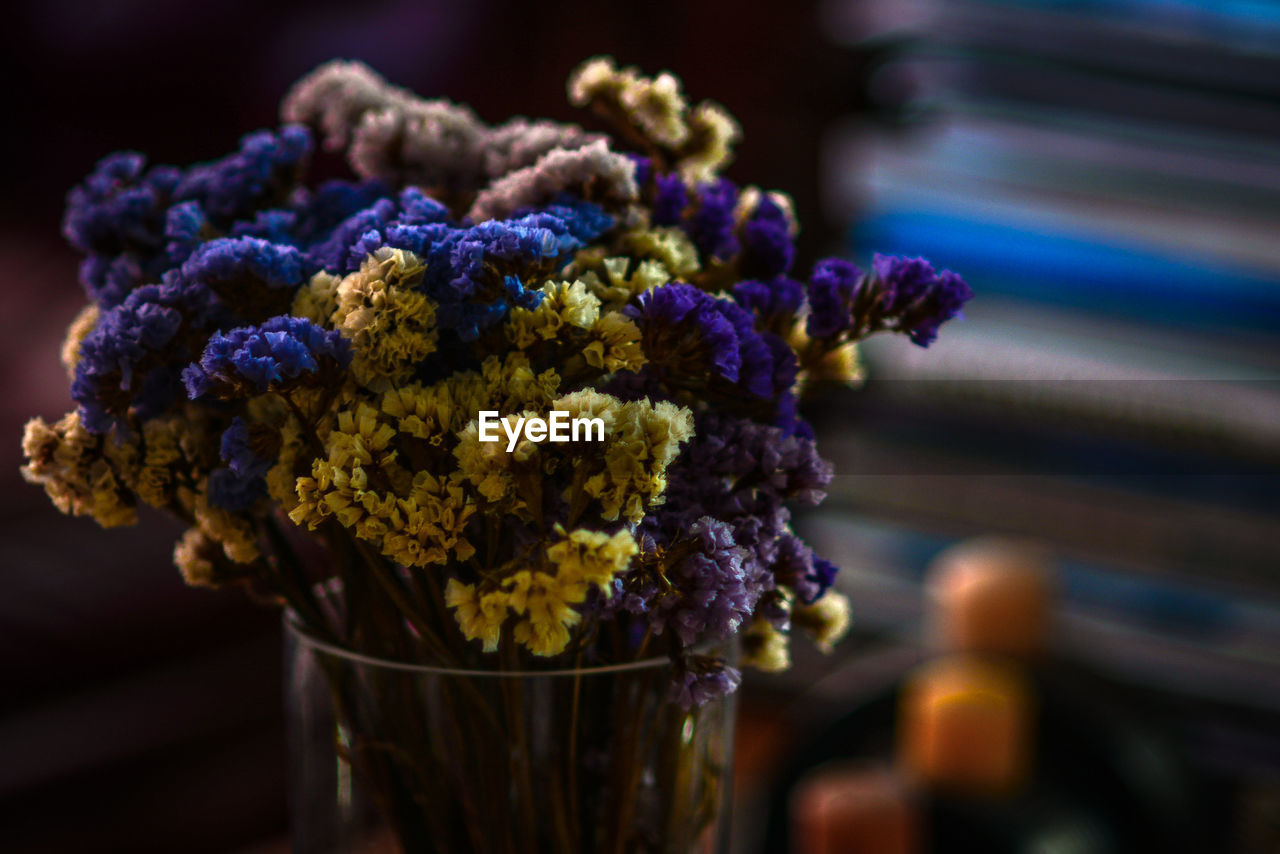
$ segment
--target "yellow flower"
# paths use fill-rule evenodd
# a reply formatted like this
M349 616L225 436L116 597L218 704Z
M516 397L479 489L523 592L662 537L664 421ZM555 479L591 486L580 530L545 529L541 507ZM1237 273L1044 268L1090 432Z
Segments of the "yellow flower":
M337 413L336 423L325 440L326 457L313 459L311 475L296 478L297 503L288 514L295 523L314 529L331 517L402 566L423 566L470 558L476 550L462 533L475 508L463 489L461 471L438 477L427 471L411 472L399 463L394 441L398 431L385 421L386 413L362 401Z
M462 583L452 577L445 586L445 604L454 611L454 615L463 634L470 640L481 640L484 652L492 652L497 649L501 634L502 625L508 615L506 596L502 591L492 591L482 595L478 594L474 585Z
M590 388L557 399L550 404L553 409L566 411L570 417L599 418L604 421L606 440L601 450L604 467L582 477L582 486L588 495L600 501L603 519L611 521L622 517L633 523L643 518L647 507L661 502L666 483L665 470L678 454L680 444L691 437L694 431L692 412L665 400L654 405L646 399L625 403ZM565 498L572 501L573 497L566 490Z
M173 559L185 582L191 586L216 587L238 576L243 577L244 571L237 573L224 554L222 544L212 538L197 525L186 531L175 546Z
M29 421L24 431L23 448L27 463L20 470L27 482L41 485L61 512L73 515L89 515L105 528L134 524L136 520L136 497L120 479L104 454L104 439L90 433L81 423L78 412L72 411L52 426L38 417ZM119 451L120 456L136 454L136 449L131 446Z
M646 138L668 149L678 149L690 136L684 117L687 108L679 80L667 71L653 78L643 77L635 67L616 69L610 58L596 58L585 63L573 73L569 83L570 102L577 106L596 104L606 110L613 109L621 112Z
M767 620L757 617L753 622L742 634L742 663L764 672L779 672L790 668L789 640L787 635L780 632Z
M480 410L492 408L489 388L478 373L470 372L459 372L428 387L415 383L395 388L384 394L381 400L381 411L395 419L397 431L438 446L451 442L455 433L464 427Z
M490 388L490 398L494 409L508 413L523 409L542 410L557 393L560 383L560 376L553 370L547 370L539 374L535 374L526 355L520 352L509 352L503 358L493 354L485 359L481 367L483 382Z
M295 316L305 318L322 327L330 328L332 316L337 308L337 292L342 279L338 276L322 271L313 276L308 283L299 288L294 297L290 313Z
M681 158L677 165L678 170L686 182L692 184L714 180L721 169L725 167L731 158L731 146L741 138L741 128L733 117L723 107L705 100L692 110L687 117L690 134L689 143L681 150Z
M610 373L618 371L638 371L647 363L641 344L641 333L633 321L619 312L610 312L599 317L590 329L591 339L582 350L583 357L591 366Z
M564 650L570 639L569 628L581 621L581 615L571 608L565 597L565 592L555 576L540 571L522 570L503 580L503 588L510 588L507 602L513 612L523 617L514 625L513 638L538 656L550 656L558 654Z
M607 596L612 594L612 580L625 571L631 559L639 550L633 535L625 529L610 535L600 531L577 529L566 535L563 528L557 524L556 532L561 538L547 548L547 557L556 569L556 578L567 601L576 604L585 600L587 589L592 584Z
M335 308L332 315L333 326L351 340L353 353L352 372L361 384L374 391L385 391L408 379L422 360L436 349L437 339L435 303L417 288L426 269L414 253L383 247L370 254L359 270L345 277L337 287Z
M69 327L61 351L61 359L70 379L74 380L75 368L79 361L79 349L83 341L96 326L100 312L96 303L89 303L76 316Z
M257 560L260 555L257 543L257 532L251 519L243 514L230 512L210 504L207 498L207 479L195 498L194 515L197 526L209 539L220 544L226 557L234 563L248 564Z
M684 280L700 271L697 249L682 229L671 226L628 231L621 237L621 247L634 257L651 259L660 263L668 276ZM645 275L653 276L652 272Z
M586 330L594 324L600 313L600 300L589 292L581 281L547 282L542 288L543 300L533 309L516 308L510 312L505 327L507 339L518 349L526 349L541 341L554 340L574 328Z
M834 590L827 590L823 596L811 605L796 605L792 613L794 623L811 635L817 647L825 653L830 653L837 642L847 634L851 621L850 605L846 596Z

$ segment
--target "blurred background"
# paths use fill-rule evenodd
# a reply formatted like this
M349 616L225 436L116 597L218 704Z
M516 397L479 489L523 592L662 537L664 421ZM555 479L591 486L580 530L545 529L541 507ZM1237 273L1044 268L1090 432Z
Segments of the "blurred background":
M285 850L286 816L278 616L239 594L185 590L169 559L178 528L157 517L111 533L61 515L17 474L22 423L70 408L58 351L64 328L81 306L74 253L58 237L63 194L107 151L136 147L158 162L187 163L225 154L245 131L274 124L276 104L292 80L332 56L364 59L397 84L470 104L489 122L518 113L577 121L562 94L568 71L591 54L681 75L692 98L714 97L741 120L745 137L728 177L793 193L803 226L800 268L820 255L922 254L965 275L979 296L928 352L896 339L869 343L863 388L824 394L807 411L838 473L826 505L798 521L814 546L844 568L839 584L854 603L853 635L829 657L796 645L796 667L780 676L750 675L742 694L735 845L737 852L1280 852L1280 1L1258 0L832 0L821 2L653 3L327 2L11 0L0 37L9 129L1 138L0 273L6 310L0 314L0 575L0 851L261 852Z

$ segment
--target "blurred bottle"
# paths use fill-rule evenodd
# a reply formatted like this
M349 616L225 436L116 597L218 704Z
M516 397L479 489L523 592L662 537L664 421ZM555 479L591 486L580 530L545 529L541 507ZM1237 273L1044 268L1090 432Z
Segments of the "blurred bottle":
M964 656L952 656L924 664L908 677L900 699L898 725L898 759L911 778L930 788L970 794L1003 795L1015 793L1031 770L1034 714L1031 690L1023 673L1013 666Z
M927 595L926 632L930 643L944 652L999 656L1033 663L1044 649L1050 611L1051 587L1047 557L1042 550L1026 542L999 538L984 538L968 541L943 552L932 562L926 582Z
M906 782L886 766L842 765L816 770L797 787L792 796L792 850L801 854L919 854L922 821Z

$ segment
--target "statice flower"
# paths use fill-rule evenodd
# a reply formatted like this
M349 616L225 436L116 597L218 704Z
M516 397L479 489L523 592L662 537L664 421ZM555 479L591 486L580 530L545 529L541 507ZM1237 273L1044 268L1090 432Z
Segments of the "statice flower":
M689 202L688 190L679 175L670 174L664 175L660 174L655 177L652 220L655 225L664 226L678 225Z
M311 133L304 126L286 125L278 131L264 130L249 134L241 140L239 150L219 160L195 166L188 170L174 190L174 197L180 200L197 200L212 221L224 226L275 200L283 201L292 189L312 149Z
M960 276L950 271L937 272L926 259L877 255L869 274L863 274L850 264L839 259L825 259L816 265L808 287L810 313L806 331L810 338L834 338L845 334L854 341L882 329L906 334L914 344L926 347L935 340L940 324L961 315L962 306L973 296L972 291Z
M801 602L810 604L821 598L834 581L837 569L833 564L816 555L808 545L791 533L786 533L778 538L773 570L778 582L792 588Z
M189 397L194 400L210 396L228 398L247 396L286 389L304 378L343 369L349 364L351 355L348 343L337 331L324 330L306 319L279 315L258 326L237 328L211 337L199 361L188 366L181 375Z
M130 291L162 272L164 263L166 210L182 174L173 167L155 166L148 169L143 155L133 152L123 152L103 158L82 184L70 191L63 223L63 232L68 241L87 256L81 267L81 280L89 295L104 308L110 308L122 302Z
M853 321L851 315L853 297L862 275L861 271L848 261L836 258L826 258L816 264L808 283L808 298L810 310L806 331L810 338L826 338L833 337L850 328Z
M736 691L741 681L741 671L727 665L721 660L705 656L689 656L678 663L676 674L669 688L668 697L670 701L677 702L686 710L696 708Z
M82 422L89 431L100 434L108 432L115 424L127 429L130 418L147 419L161 414L177 396L174 356L182 353L185 342L178 336L184 322L184 295L178 290L153 285L134 290L122 304L105 312L80 345L72 386L72 398L79 405Z
M296 248L255 237L217 238L200 245L183 264L180 270L182 280L208 289L226 305L234 306L242 317L269 316L273 309L280 310L291 301L293 292L309 274L305 259Z
M795 251L794 241L790 233L790 223L784 210L767 195L763 195L754 211L742 228L742 250L739 260L739 273L745 277L769 279L786 274L794 263Z
M690 526L687 537L673 543L669 550L677 559L665 568L665 579L672 588L651 594L647 616L650 624L658 634L669 628L687 646L709 639L723 639L732 635L750 617L762 593L773 588L772 576L745 561L746 551L737 545L727 523L705 516Z
M766 281L756 280L744 280L735 285L732 292L738 304L754 312L765 326L783 328L792 321L805 303L805 287L802 283L784 276L779 276Z
M708 646L740 635L745 664L771 670L787 666L792 627L827 648L848 628L849 604L831 588L837 571L794 533L791 511L820 501L832 476L800 411L800 395L817 383L853 376L858 340L892 330L925 347L973 294L963 280L920 259L876 256L867 272L836 258L797 272L793 205L785 195L722 178L739 127L721 106L687 99L674 75L647 76L601 57L575 71L568 94L614 132L521 117L491 127L467 107L396 88L361 63L329 63L300 82L284 101L282 127L250 134L226 157L182 168L151 165L136 152L105 157L69 196L63 232L83 257L80 276L91 298L63 344L77 409L52 425L36 418L27 428L25 476L46 488L58 507L112 525L134 522L139 503L172 511L190 525L174 555L191 584L248 582L286 600L318 636L365 645L356 652L413 657L473 668L623 662L644 655L665 655L672 661L670 698L690 710L735 690L741 675ZM295 567L276 550L309 536L339 564L359 557L360 568L336 566L361 613L356 623L338 624L304 594L331 566ZM313 134L349 166L346 176L320 182L308 174ZM535 438L550 412L580 419L568 440ZM503 435L494 443L480 413L495 411Z
M209 499L211 503L231 511L247 510L268 494L265 477L275 461L272 456L268 456L261 440L255 442L254 431L242 417L237 416L220 440L220 457L226 465L211 472L209 482ZM260 434L270 438L274 432L264 427Z
M883 318L877 318L879 323L909 336L913 343L926 347L936 339L938 329L943 322L961 316L961 308L973 295L972 290L960 276L948 270L937 272L929 262L922 258L877 255L873 259L874 280L871 287L880 291L879 302L883 307Z
M326 240L332 231L345 220L372 205L380 199L392 195L392 190L383 182L375 180L350 181L342 180L329 180L312 189L300 186L292 195L288 209L297 216L293 232L295 244L301 247L309 247Z
M738 200L738 191L726 178L698 187L696 205L692 213L684 222L685 230L703 257L725 260L732 258L739 251L739 242L735 232L735 211Z

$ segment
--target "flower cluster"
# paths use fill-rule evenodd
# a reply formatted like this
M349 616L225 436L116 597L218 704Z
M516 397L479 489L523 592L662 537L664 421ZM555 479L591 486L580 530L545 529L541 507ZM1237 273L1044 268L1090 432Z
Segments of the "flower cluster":
M72 326L64 350L77 409L52 425L36 418L26 427L24 475L44 487L60 509L112 526L134 522L139 501L169 511L189 523L174 558L191 584L247 582L273 591L316 633L369 652L462 666L530 667L547 658L606 663L662 652L674 661L671 698L689 707L733 690L741 679L715 646L740 634L747 662L767 670L784 667L795 627L828 649L849 625L848 602L832 588L836 571L791 530L789 506L819 503L833 470L820 457L798 405L806 377L851 379L855 343L873 332L896 332L925 347L972 295L964 280L921 259L875 257L867 274L839 259L820 260L806 278L796 270L796 219L786 195L738 185L721 176L740 130L722 106L690 103L671 74L651 78L599 58L582 65L569 84L570 100L606 124L609 134L524 118L489 127L464 106L418 98L357 63L331 62L299 82L283 101L281 128L249 134L227 158L185 168L149 164L136 152L108 156L69 195L63 232L84 258L79 274L91 303ZM505 426L559 412L601 424L604 440L485 442L478 423L481 411L499 411ZM350 178L309 182L309 161L315 140L346 157ZM316 581L340 581L349 607L334 610L315 600ZM296 546L309 536L329 559L303 564Z

